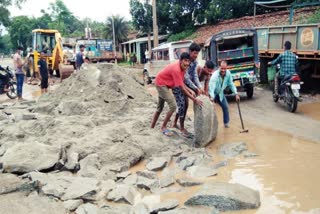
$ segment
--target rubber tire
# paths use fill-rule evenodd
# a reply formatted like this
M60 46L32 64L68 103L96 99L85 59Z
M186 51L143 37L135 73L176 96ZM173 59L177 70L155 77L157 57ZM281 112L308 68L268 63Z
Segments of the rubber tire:
M16 99L17 97L17 88L16 83L11 83L13 84L9 86L10 91L9 91L6 93L9 98L12 99Z
M251 85L246 88L246 92L248 99L251 99L253 97L254 91L254 87L255 86Z
M273 100L275 103L278 102L279 99L279 95L275 96L275 86L273 83L273 88L272 93L273 91L272 96L273 94Z
M292 100L291 104L287 104L287 107L290 112L294 113L295 112L297 108L298 102L297 98L292 95L293 100Z

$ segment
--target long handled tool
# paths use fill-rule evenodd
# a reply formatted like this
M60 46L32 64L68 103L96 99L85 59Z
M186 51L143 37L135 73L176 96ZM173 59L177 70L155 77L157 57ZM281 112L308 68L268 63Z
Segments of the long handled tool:
M240 108L239 101L237 103L239 114L242 127L242 131L241 129L240 133L248 133L249 130L248 129L244 129L244 126L242 117Z

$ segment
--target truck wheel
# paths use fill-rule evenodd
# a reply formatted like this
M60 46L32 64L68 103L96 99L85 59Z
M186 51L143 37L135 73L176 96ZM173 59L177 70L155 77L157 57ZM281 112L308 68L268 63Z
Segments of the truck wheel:
M250 85L246 88L246 93L248 98L251 99L253 96L254 91L254 87L252 84Z
M260 83L268 83L268 77L267 73L268 67L268 63L267 59L261 58L260 61Z

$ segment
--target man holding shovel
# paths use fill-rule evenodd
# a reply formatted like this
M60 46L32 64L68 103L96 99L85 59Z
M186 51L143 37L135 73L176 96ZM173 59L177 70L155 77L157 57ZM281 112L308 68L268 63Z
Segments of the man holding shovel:
M233 80L231 74L229 70L227 70L227 62L225 61L221 61L220 68L213 73L209 83L209 94L212 99L221 106L221 107L223 111L223 119L225 128L229 128L229 123L230 119L229 116L228 103L226 98L224 94L224 90L228 87L230 88L232 92L236 95L236 101L239 102L241 97L237 94L237 90L233 82Z

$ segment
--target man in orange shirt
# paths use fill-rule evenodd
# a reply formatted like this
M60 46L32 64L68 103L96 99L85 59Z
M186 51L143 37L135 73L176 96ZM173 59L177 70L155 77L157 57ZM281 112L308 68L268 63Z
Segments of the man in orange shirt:
M180 61L176 62L170 64L157 74L155 81L156 88L158 92L158 101L157 110L154 115L152 121L151 128L154 128L157 121L163 109L165 102L167 102L169 106L169 110L167 113L161 128L162 133L167 136L171 136L174 134L169 130L167 129L167 125L172 115L176 110L176 102L174 97L172 93L169 89L171 89L175 87L179 87L186 96L187 96L197 104L202 106L202 101L197 99L189 92L184 83L184 78L185 72L188 67L190 63L190 56L186 51L180 55Z

